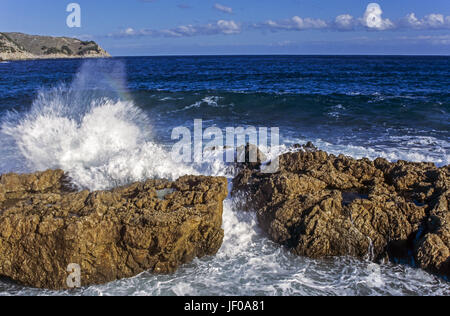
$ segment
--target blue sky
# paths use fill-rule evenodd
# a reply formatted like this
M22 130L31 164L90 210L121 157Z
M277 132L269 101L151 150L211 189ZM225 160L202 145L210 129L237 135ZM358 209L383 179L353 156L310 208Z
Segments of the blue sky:
M2 0L0 15L0 31L15 31L33 34L76 37L96 40L112 54L117 56L140 55L242 54L431 54L450 55L450 0L380 0L376 2L356 0L156 0L77 0L73 1L58 0ZM72 2L80 3L82 23L81 28L69 28L66 24L66 6Z

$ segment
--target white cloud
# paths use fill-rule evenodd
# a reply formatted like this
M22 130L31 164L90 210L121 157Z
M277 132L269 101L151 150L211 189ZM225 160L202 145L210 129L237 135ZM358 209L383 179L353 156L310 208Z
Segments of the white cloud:
M443 15L441 14L431 14L426 16L425 17L425 23L429 25L431 27L440 27L444 26L445 22L445 19Z
M334 24L338 30L353 30L356 25L356 21L353 16L352 16L348 14L344 14L336 17Z
M447 16L445 19L444 16L441 14L431 14L426 16L425 15L424 21L425 25L429 26L431 28L439 28L446 27L444 26L450 27L450 16Z
M377 3L370 3L367 7L362 20L362 24L369 29L380 30L385 30L394 28L394 24L388 19L383 19L381 6Z
M207 35L229 35L240 34L243 30L254 29L259 29L273 32L286 31L322 30L337 31L356 31L360 30L379 31L385 31L397 29L427 30L450 29L450 16L446 16L436 13L427 15L422 18L418 18L415 13L410 13L404 18L394 22L387 18L383 18L383 11L380 5L376 3L370 3L367 7L362 17L358 18L352 16L348 14L341 14L331 21L325 21L321 19L314 18L295 16L289 19L275 21L271 19L261 23L252 24L246 23L239 23L232 20L218 20L217 22L200 25L183 25L169 29L164 29L154 30L150 29L136 30L130 27L118 33L108 35L114 37L150 36L155 37L187 37ZM233 13L233 9L216 3L214 8L223 12L229 13Z
M326 28L328 24L324 21L319 19L315 19L307 18L303 19L295 15L292 19L297 29L301 30L304 29L319 29Z
M144 29L137 31L130 27L123 30L117 34L110 34L109 37L128 37L141 36L164 37L188 37L206 35L215 35L220 34L229 35L238 34L241 32L241 28L240 24L232 20L220 20L215 23L211 23L203 25L183 25L170 29L153 30L149 29Z
M450 16L445 17L441 14L430 14L419 20L414 13L408 14L405 18L395 22L383 17L383 11L380 5L376 3L370 3L361 18L356 18L348 14L342 14L336 17L334 21L324 21L320 19L306 18L295 16L290 19L278 21L270 20L263 23L254 24L253 27L270 30L270 31L293 30L301 31L315 29L327 29L333 31L350 31L364 29L372 31L384 31L402 28L417 29L445 29L450 28Z
M218 28L220 29L222 33L230 35L231 34L236 34L240 33L241 30L239 25L235 22L231 20L232 21L219 20L217 23Z
M280 30L294 30L301 31L299 30L318 29L323 29L329 27L325 21L318 19L306 18L302 18L298 16L295 16L290 19L276 22L277 21L269 20L261 24L255 24L254 27L259 28L266 28L273 31Z
M214 10L215 9L222 12L231 14L233 13L233 9L230 7L225 6L218 3L217 2L214 6Z
M416 17L415 13L409 13L404 19L404 21L405 25L410 26L416 28L416 27L420 27L422 24L422 22Z
M367 29L381 31L395 28L395 24L388 19L383 18L383 12L379 4L375 3L371 3L367 7L362 18L357 19L348 14L342 14L336 17L334 21L327 22L321 19L307 18L302 18L298 16L295 16L288 20L277 21L269 20L264 23L253 25L258 28L265 28L272 31L283 30L296 30L327 29L336 31L348 31L356 29L358 27L364 27Z
M422 29L443 29L450 28L450 16L445 17L441 14L434 14L426 15L424 18L420 19L416 17L415 13L410 13L404 18L399 22L399 27L403 28Z
M135 30L132 28L128 28L124 30L123 33L127 35L133 35L135 34Z

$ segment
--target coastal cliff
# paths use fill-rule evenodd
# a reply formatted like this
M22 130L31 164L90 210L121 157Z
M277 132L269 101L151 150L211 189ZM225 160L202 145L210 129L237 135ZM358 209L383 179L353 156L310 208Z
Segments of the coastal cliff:
M29 35L21 33L0 33L0 61L19 60L48 59L75 58L104 58L111 57L106 51L93 41L82 41L78 39L65 37L54 37Z

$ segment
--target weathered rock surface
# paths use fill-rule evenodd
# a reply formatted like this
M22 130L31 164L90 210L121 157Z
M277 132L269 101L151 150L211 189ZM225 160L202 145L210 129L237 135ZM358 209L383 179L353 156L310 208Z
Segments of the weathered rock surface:
M0 33L0 60L19 60L42 59L75 58L99 58L112 57L96 43L92 41L82 41L74 38L64 37L55 37L31 35L20 33Z
M439 168L430 163L414 163L402 161L391 163L383 159L372 161L367 159L357 160L342 155L337 157L316 149L311 143L305 146L296 146L297 152L281 155L279 161L280 167L278 172L273 174L263 174L253 166L241 170L234 180L233 195L241 195L244 199L246 208L257 212L260 224L272 240L281 244L292 250L294 254L316 258L331 256L352 256L379 261L386 258L395 259L402 259L414 257L422 268L450 277L450 208L450 166Z
M417 262L422 268L435 273L446 276L450 279L450 214L449 210L450 200L450 191L448 190L439 197L437 203L431 211L427 223L426 229L427 233L421 238L417 244L416 253Z
M58 170L26 175L8 174L0 177L0 276L5 276L22 284L38 288L61 289L68 287L67 279L69 275L66 268L72 263L81 267L81 285L99 284L136 275L148 270L158 273L169 273L175 271L177 267L198 257L214 255L221 246L223 238L222 221L223 201L227 195L227 180L223 178L185 176L174 182L162 180L152 180L108 191L91 192L86 191L78 192L71 189L63 171Z

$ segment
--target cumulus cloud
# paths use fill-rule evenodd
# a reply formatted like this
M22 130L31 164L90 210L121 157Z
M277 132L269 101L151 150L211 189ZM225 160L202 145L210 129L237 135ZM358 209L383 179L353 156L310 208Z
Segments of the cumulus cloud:
M233 13L233 9L230 7L225 6L218 3L217 3L212 7L215 9L222 12L231 14Z
M394 23L388 19L383 18L383 12L379 4L375 3L371 3L367 7L362 17L358 19L348 14L343 14L336 17L334 21L330 21L328 22L320 19L308 18L303 18L295 16L288 20L278 21L269 20L264 23L254 25L260 28L266 28L272 31L283 30L300 30L325 29L339 31L349 31L363 27L367 29L381 31L395 28Z
M278 21L270 20L263 23L254 24L253 27L269 30L273 32L283 30L296 30L298 31L316 29L326 29L332 31L349 31L365 29L372 31L384 31L404 28L413 29L445 29L450 28L450 16L446 17L441 14L430 14L419 20L413 12L402 19L394 22L387 18L383 17L383 11L380 5L376 3L370 3L363 14L361 18L356 18L348 14L342 14L338 16L332 21L325 21L320 19L306 18L295 16L290 19Z
M383 12L380 5L377 3L370 3L367 7L362 20L362 24L369 29L380 30L385 30L394 28L394 23L387 19L382 18Z

